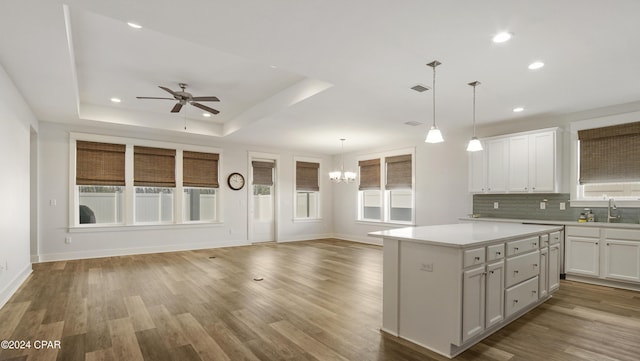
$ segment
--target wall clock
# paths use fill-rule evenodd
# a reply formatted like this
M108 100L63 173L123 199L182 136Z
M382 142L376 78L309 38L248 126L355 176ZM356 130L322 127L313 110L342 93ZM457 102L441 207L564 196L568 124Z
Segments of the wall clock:
M243 188L245 184L245 180L243 176L239 173L235 172L229 175L228 178L227 183L228 181L228 186L233 190L239 190Z

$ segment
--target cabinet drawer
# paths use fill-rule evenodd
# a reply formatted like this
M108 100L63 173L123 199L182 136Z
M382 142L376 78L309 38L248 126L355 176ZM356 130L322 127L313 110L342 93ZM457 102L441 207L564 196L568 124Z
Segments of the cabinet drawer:
M549 234L543 234L545 235L541 235L539 241L539 247L541 248L545 247L549 245Z
M539 249L540 240L538 236L532 237L524 239L513 241L507 242L507 256L511 256L523 253L534 250Z
M569 236L587 237L600 238L600 228L596 227L586 226L581 227L579 226L566 226L566 235Z
M560 243L561 232L554 232L550 234L549 233L549 238L550 244L556 244Z
M505 299L505 312L507 317L530 305L538 300L538 276L531 279L516 286L507 289Z
M485 249L483 246L482 248L470 249L464 251L464 268L471 266L485 263Z
M610 239L628 240L633 241L640 241L640 231L636 230L613 229L605 229L605 238Z
M537 251L522 255L506 259L506 287L509 287L539 274L540 251L538 249Z
M504 258L504 243L500 243L500 244L493 245L487 247L487 260L490 261Z

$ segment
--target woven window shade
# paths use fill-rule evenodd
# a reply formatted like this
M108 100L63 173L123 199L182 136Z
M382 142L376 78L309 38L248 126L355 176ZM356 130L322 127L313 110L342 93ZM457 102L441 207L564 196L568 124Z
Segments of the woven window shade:
M265 185L269 186L273 185L273 170L275 163L271 162L259 161L252 161L253 175L253 185Z
M186 187L198 187L217 188L219 187L218 176L218 166L219 154L213 153L207 153L187 151L183 151L183 185Z
M368 160L360 161L359 160L360 178L359 190L380 190L380 158Z
M412 156L410 155L404 155L389 157L385 157L386 167L386 180L385 189L389 190L396 189L412 189Z
M578 138L580 142L580 171L579 180L580 184L595 183L636 182L640 181L640 122L619 125L578 131Z
M76 185L100 185L121 186L125 186L125 156L126 146L119 144L100 143L83 141L76 141Z
M137 146L134 146L134 186L163 187L175 187L175 157L176 151L172 149L167 149Z
M319 191L318 174L320 165L319 163L307 162L296 161L296 191Z

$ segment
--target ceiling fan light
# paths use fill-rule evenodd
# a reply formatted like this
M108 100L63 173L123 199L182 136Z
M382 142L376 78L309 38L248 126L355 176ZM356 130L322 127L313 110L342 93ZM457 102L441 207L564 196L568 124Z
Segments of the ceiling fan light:
M441 131L434 125L430 129L426 137L425 142L428 143L439 143L444 141Z
M482 145L478 138L474 136L471 139L469 142L466 150L470 152L482 151L483 149Z

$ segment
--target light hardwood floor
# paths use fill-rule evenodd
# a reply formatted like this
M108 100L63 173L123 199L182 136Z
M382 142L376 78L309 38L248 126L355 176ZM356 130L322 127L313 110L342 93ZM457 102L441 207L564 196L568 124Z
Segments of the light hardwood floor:
M329 239L314 241L229 248L36 264L30 278L0 311L0 340L31 340L31 350L0 350L0 360L235 360L442 360L446 358L381 333L382 251L380 247ZM640 293L636 292L563 281L560 289L552 299L460 355L456 360L640 360ZM35 340L61 340L61 349L37 350L32 347Z

